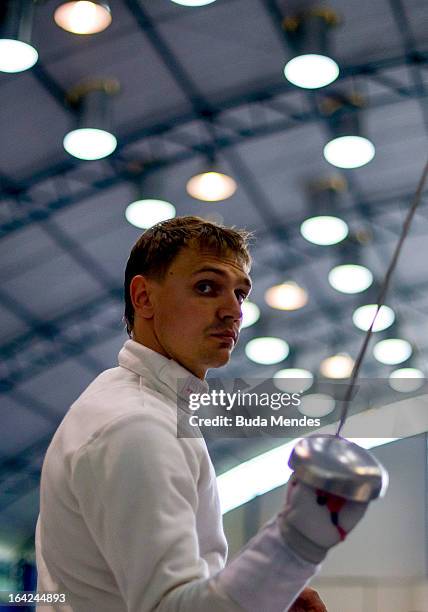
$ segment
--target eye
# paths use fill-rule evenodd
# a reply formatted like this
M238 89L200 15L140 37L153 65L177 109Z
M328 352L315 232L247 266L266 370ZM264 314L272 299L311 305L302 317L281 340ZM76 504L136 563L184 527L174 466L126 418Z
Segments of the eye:
M248 295L246 292L242 291L237 291L236 294L238 297L239 302L241 305L244 301L248 296Z
M213 288L214 284L213 282L204 281L197 283L197 288L199 292L204 294L208 294L212 288ZM210 289L207 292L206 288Z

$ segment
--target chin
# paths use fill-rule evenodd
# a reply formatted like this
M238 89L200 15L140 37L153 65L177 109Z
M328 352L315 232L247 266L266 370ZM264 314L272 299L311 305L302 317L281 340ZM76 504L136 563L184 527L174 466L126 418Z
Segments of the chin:
M231 354L229 350L225 350L221 353L223 354L217 354L215 358L214 356L209 367L212 368L218 368L226 365L230 362Z

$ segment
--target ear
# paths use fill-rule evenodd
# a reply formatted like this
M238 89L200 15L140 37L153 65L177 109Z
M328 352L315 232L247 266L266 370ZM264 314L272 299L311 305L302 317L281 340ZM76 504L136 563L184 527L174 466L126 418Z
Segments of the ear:
M130 295L133 305L135 318L140 317L140 318L149 319L153 318L154 314L153 293L153 283L145 277L140 275L137 275L132 278L130 285Z

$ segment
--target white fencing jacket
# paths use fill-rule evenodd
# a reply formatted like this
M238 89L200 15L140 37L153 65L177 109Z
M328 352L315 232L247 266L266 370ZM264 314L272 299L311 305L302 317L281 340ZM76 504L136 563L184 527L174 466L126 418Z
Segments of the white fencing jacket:
M227 546L224 534L214 470L203 438L177 438L177 380L187 380L180 394L207 392L207 383L195 377L177 363L132 340L127 340L119 354L119 365L100 374L70 408L55 434L46 454L41 475L40 510L36 530L37 590L66 593L67 607L40 607L40 611L95 612L284 612L319 568L296 556L283 542L274 516L225 569Z

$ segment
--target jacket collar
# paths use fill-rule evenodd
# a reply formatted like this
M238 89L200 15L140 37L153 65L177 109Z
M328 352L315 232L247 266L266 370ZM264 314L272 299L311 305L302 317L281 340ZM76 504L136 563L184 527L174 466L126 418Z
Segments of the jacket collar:
M131 339L125 342L118 356L118 361L119 365L143 377L149 385L173 400L177 401L177 396L187 402L191 393L196 393L200 394L209 392L209 387L207 382L200 379L186 369L177 362L162 355L138 342Z

